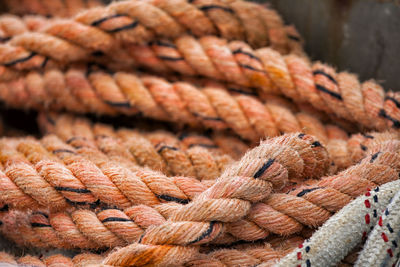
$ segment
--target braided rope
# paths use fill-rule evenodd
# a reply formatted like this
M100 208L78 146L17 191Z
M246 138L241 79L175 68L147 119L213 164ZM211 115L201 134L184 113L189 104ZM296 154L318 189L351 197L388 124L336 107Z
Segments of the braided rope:
M400 181L398 180L383 185L367 192L365 196L361 196L349 204L329 219L309 240L304 242L299 248L292 252L282 259L274 266L333 266L347 255L353 247L354 248L371 230L371 224L375 224L378 220L378 217L381 212L389 203L394 195L400 191Z
M57 61L64 62L79 61L99 57L105 54L117 58L122 62L126 62L129 57L121 48L120 43L137 43L142 44L161 37L172 38L173 39L190 32L197 36L214 35L219 35L229 40L245 40L257 47L269 45L283 53L287 53L290 50L297 51L301 50L300 38L293 26L285 27L279 15L274 11L258 4L239 0L234 1L218 0L198 0L190 2L178 0L176 1L125 1L115 2L105 7L88 9L72 19L49 21L49 26L39 32L28 32L12 37L8 43L0 48L0 62L6 67L16 65L20 68L24 65L42 67L46 64L48 57Z
M400 229L400 191L398 191L379 218L378 222L368 237L368 239L356 262L355 266L394 266L400 254L400 250L398 246Z
M38 224L33 221L34 225L39 225L39 232L36 231L36 227L31 228L27 220L24 220L27 222L25 227L31 229L31 233L34 237L29 238L32 240L39 238L49 240L49 238L46 238L46 234L40 234L44 231L40 225L45 225L45 230L51 232L54 240L54 232L56 231L59 236L65 237L63 242L46 242L54 246L67 248L73 246L84 243L82 242L77 242L75 237L73 240L70 236L62 233L75 228L75 232L85 234L80 239L85 241L88 236L102 246L118 246L120 240L115 238L115 234L119 235L122 230L120 228L124 229L129 234L134 234L134 236L129 236L125 238L125 242L128 242L138 238L137 234L138 232L137 228L127 223L125 228L118 220L116 227L113 223L105 219L97 218L94 213L86 214L84 212L80 212L81 216L85 218L78 224L72 220L69 216L64 214L63 218L67 221L63 223L57 223L54 225L51 218L59 216L57 215L50 214L50 224L45 217L42 212L41 220L46 220L46 223ZM285 136L273 139L271 139L276 141L267 141L266 144L276 146L275 143L278 143L288 147L280 153L292 153L292 156L285 158L279 155L278 151L273 152L277 154L275 160L268 161L267 167L273 168L277 161L290 161L290 158L298 159L292 163L296 166L292 166L289 170L289 175L299 177L319 173L322 171L321 166L326 169L329 162L326 157L326 152L324 153L320 146L315 147L313 144L319 142L314 142L315 139L302 135L300 138L295 135L289 136L290 137ZM100 192L99 189L93 191L90 186L95 186L96 182L89 183L89 178L84 178L83 182L86 183L87 187L90 191L86 189L70 189L75 187L78 185L70 186L59 186L55 188L62 188L61 192L68 201L70 203L79 203L83 204L92 203L97 198L85 201L78 201L72 198L82 198L82 193L86 193L87 197L89 192L93 192L93 194L97 196L95 193ZM245 240L254 240L264 238L269 234L262 229L262 228L255 232L251 230L246 234L246 228L251 227L254 228L255 224L251 222L247 222L242 220L242 224L245 228L241 227L239 222L238 227L230 227L227 231L235 236L240 237L245 236ZM144 204L154 206L157 210L157 214L150 215L155 212L153 211L146 217L170 218L172 213L179 207L175 205L157 205L160 203L152 201L147 198L135 196L137 198L132 200L139 204ZM208 186L203 185L181 177L177 177L176 180L176 184L180 186L180 190L184 190L185 193L189 195L189 199L193 199L196 195L205 190ZM163 184L161 184L154 188L154 182L149 182L148 180L144 180L151 189L160 200L178 201L179 202L184 203L185 198L184 198L175 192L171 192L171 189L165 191ZM92 232L93 225L98 225L102 229L108 229L109 234L114 237L114 243L105 243L100 239L99 241L96 233L93 238L93 230ZM125 213L119 210L114 210L113 213L121 215L115 217L125 221L128 218L132 218L132 211L125 211ZM286 172L284 172L272 180L272 183L279 187L284 186L284 180L281 180L282 174L284 178ZM42 161L42 157L38 157L38 153L29 155L25 151L25 155L33 162ZM97 156L102 153L97 151L93 152L89 152L91 159L95 162L101 160L101 157ZM107 199L113 191L105 193L109 196L106 197L99 195L99 199L107 204L111 202ZM67 151L68 147L61 147L53 144L53 151ZM126 195L126 192L130 193L129 196L138 194L133 192L125 191L127 187L118 186ZM10 226L10 230L4 229L3 230L8 233L13 228L12 232L21 232L21 230L13 229L17 226ZM25 147L24 151L33 150L29 147L27 142L25 142L24 146L19 145L19 147ZM13 225L13 223L7 223L3 220L3 225ZM4 202L12 205L11 201L4 200ZM35 243L28 243L32 246L39 246ZM163 190L163 194L158 193L160 189ZM114 200L113 204L115 205L119 203ZM28 236L27 231L26 230L24 236ZM46 181L52 182L48 177ZM256 176L261 175L261 171L260 174L256 173ZM72 245L64 245L70 243L71 241ZM156 181L160 184L160 179ZM118 197L113 196L113 200ZM140 208L137 212L142 212ZM137 193L139 189L135 188ZM53 170L52 173L57 174ZM52 206L56 206L55 202ZM129 182L129 181L124 182L125 184ZM9 148L6 150L10 152ZM46 172L51 173L50 170ZM152 177L149 175L148 179ZM162 215L158 214L159 211ZM40 151L37 148L36 151ZM106 170L102 170L106 173ZM138 193L141 195L144 193ZM106 220L106 223L102 222ZM23 224L19 224L20 227ZM129 232L128 229L132 229ZM56 177L57 179L60 175ZM157 187L162 187L161 189Z
M102 256L90 253L82 253L75 256L72 259L63 255L59 254L52 255L45 258L41 258L34 256L28 255L21 257L17 258L10 254L5 252L0 252L0 264L9 264L5 266L21 266L50 267L54 266L73 267L82 267L92 265L92 266L96 265L99 266L103 258Z
M276 246L267 243L248 246L240 249L222 249L205 254L200 254L198 258L185 264L185 266L240 266L254 266L254 263L265 262L273 262L287 254L296 247L299 242L302 242L302 239L296 238L290 238ZM17 258L10 254L5 252L0 252L0 264L9 264L13 266L18 264L23 265L43 267L59 266L58 264L64 264L63 266L73 267L102 266L107 266L101 264L101 263L105 256L91 253L82 253L78 254L72 258L70 258L57 254L43 259L33 256L28 255Z
M103 6L102 0L70 0L66 1L60 0L6 0L6 6L10 13L21 15L29 14L33 14L48 15L59 17L70 17L75 15L82 11L82 10L99 6Z
M167 201L186 203L199 191L203 191L206 187L196 179L187 177L168 177L158 172L142 169L130 161L130 169L112 160L95 147L87 146L77 149L63 142L55 136L47 136L39 142L33 139L22 139L18 140L2 139L0 151L1 161L4 165L4 169L0 177L1 191L0 198L1 202L17 209L37 208L41 206L56 210L63 209L70 205L77 206L96 206L101 203L124 208L134 205L141 204L152 206Z
M197 254L197 248L188 245L198 245L215 239L223 230L223 225L219 222L233 222L243 217L250 209L250 202L258 201L265 197L264 193L260 195L257 191L269 188L258 184L260 182L266 180L255 180L250 177L276 180L275 176L281 177L288 174L294 176L302 173L301 169L295 171L298 160L292 158L291 152L285 150L290 147L299 149L303 162L307 162L310 158L303 152L314 146L297 135L285 135L278 138L272 139L249 152L242 158L242 162L251 162L256 165L262 165L261 169L251 165L247 167L236 164L226 171L217 181L214 185L197 197L190 203L175 210L167 222L159 226L154 226L147 229L142 236L139 242L113 252L105 259L105 264L126 265L133 265L138 261L143 259L143 255L146 255L146 264L162 265L183 263L193 259ZM244 194L244 190L233 190L229 183L240 184L240 188L247 187L256 182L258 185ZM276 155L284 156L278 159ZM307 140L310 136L303 136ZM281 164L275 165L278 160ZM177 256L172 257L173 253ZM242 179L246 179L245 183Z
M194 177L201 179L214 179L220 175L223 170L232 160L229 156L224 154L216 143L210 138L199 135L183 134L178 137L171 133L164 131L146 132L124 129L116 131L111 127L99 123L95 124L91 124L89 120L68 115L55 116L48 114L42 114L39 119L42 128L46 128L45 133L54 133L67 143L75 147L82 146L81 142L86 142L90 146L95 146L113 160L117 161L125 166L131 168L132 162L141 166L145 166L154 170L158 170L167 175ZM229 142L233 140L240 151L235 151L235 158L241 156L238 152L244 153L249 147L238 139L230 138Z
M170 83L163 79L152 76L137 76L131 73L118 72L113 75L101 71L89 72L88 76L83 69L71 69L64 73L58 70L46 71L43 75L38 73L30 73L26 77L7 83L0 83L0 97L7 105L15 107L41 109L46 108L57 110L62 109L75 112L90 112L100 114L127 114L131 115L140 113L146 117L167 121L171 121L194 126L201 126L218 130L230 128L243 138L256 141L267 136L273 137L281 133L302 131L314 135L324 143L328 141L328 131L318 119L306 113L295 113L275 100L264 104L254 97L244 94L232 93L220 87L210 87L198 88L188 83L180 82Z
M372 80L360 84L356 76L345 72L337 74L333 68L327 65L317 62L311 65L306 59L293 55L284 57L277 52L269 48L265 48L254 51L243 42L234 42L227 44L224 40L211 36L203 37L199 40L189 36L184 36L177 39L175 43L155 42L151 47L147 46L131 45L130 54L134 53L135 61L138 65L145 65L155 70L164 71L168 68L186 75L200 74L204 76L230 81L241 85L259 88L270 93L282 94L297 101L310 103L315 108L359 124L367 128L373 128L381 130L392 128L396 129L400 127L399 103L399 97L397 93L385 93L382 87Z

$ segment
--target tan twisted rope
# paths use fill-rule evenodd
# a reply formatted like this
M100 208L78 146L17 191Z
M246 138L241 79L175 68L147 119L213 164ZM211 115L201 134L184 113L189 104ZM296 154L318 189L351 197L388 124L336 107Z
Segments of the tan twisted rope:
M89 120L69 115L54 116L50 114L45 115L43 113L39 120L42 127L46 133L53 133L57 135L65 142L75 147L82 146L81 142L86 142L90 145L95 146L112 159L114 159L124 165L129 167L132 163L160 171L167 175L195 177L201 180L206 179L213 179L219 176L220 174L232 160L229 156L224 154L219 147L212 139L205 136L184 133L178 136L166 131L142 132L138 130L123 129L116 131L111 127L104 124L91 124ZM226 140L240 149L244 150L237 151L233 151L235 158L240 157L239 152L244 153L249 147L239 140L231 138Z
M159 226L148 228L142 236L138 243L128 246L113 253L105 260L105 264L125 265L132 265L146 257L145 263L155 265L180 264L189 260L193 260L197 253L196 247L187 247L187 245L196 245L204 243L216 238L223 229L223 225L218 222L231 222L236 221L245 215L250 210L250 202L258 201L265 197L264 193L260 195L256 193L245 192L245 187L259 181L249 177L263 177L268 180L275 176L282 177L285 173L286 168L289 167L287 174L294 175L303 173L290 169L297 165L298 159L309 160L305 153L297 159L291 158L293 154L285 149L298 147L298 152L305 151L310 148L315 147L296 135L285 135L264 143L247 153L242 159L242 163L235 165L224 173L213 186L201 194L187 205L175 210L167 222ZM232 190L230 184L239 184L243 190ZM274 167L277 162L275 155L284 156L279 161L282 165ZM262 190L268 188L258 185L253 189ZM253 163L247 167L239 166L245 162ZM255 165L264 165L261 169ZM309 136L302 136L308 139Z
M47 267L55 267L59 266L68 267L85 267L90 265L97 266L101 264L103 257L99 255L90 253L83 253L79 254L72 258L70 258L60 254L57 254L43 258L35 257L37 256L26 255L18 258L8 253L4 252L0 252L0 264L9 264L9 266L24 266Z
M163 79L152 76L137 76L131 73L119 72L112 74L101 71L90 72L86 75L87 69L71 69L64 73L58 70L46 71L43 75L38 73L30 73L26 77L7 83L0 83L0 98L7 104L12 107L41 109L45 107L56 110L63 109L76 112L91 112L99 114L141 114L146 117L219 130L230 128L243 138L255 141L267 136L273 137L283 132L293 132L302 131L314 135L324 143L328 141L328 131L318 119L306 113L295 113L275 100L264 104L254 97L244 94L233 92L220 87L209 87L199 88L184 82L170 83Z
M282 94L296 101L308 103L319 110L325 111L358 124L367 128L373 128L381 130L392 128L396 129L400 127L399 106L399 97L397 93L385 93L382 87L374 81L368 81L361 84L355 75L344 72L336 73L332 67L318 62L311 64L306 59L293 55L284 57L277 52L269 48L265 48L254 51L243 42L235 42L228 44L223 40L211 36L203 37L199 41L188 35L175 40L176 44L162 43L154 44L159 54L147 46L133 46L130 52L135 53L137 57L135 61L139 64L144 64L153 69L162 71L162 68L171 68L175 71L188 75L199 73L205 76L230 81L241 85L259 88L270 93Z
M234 266L238 265L243 266L252 266L256 263L263 262L272 262L284 256L296 247L299 242L303 241L298 238L292 238L280 243L276 246L267 243L263 244L256 244L239 249L222 249L206 254L200 254L199 258L185 264L185 266ZM70 267L107 266L101 264L101 263L105 256L91 253L82 253L78 254L72 258L69 258L58 254L48 257L43 258L27 255L18 258L6 252L0 252L0 264L9 264L14 265L18 264L39 267L56 267L61 265Z
M289 139L285 136L274 139L274 142L282 143L283 146L287 145L288 149L283 149L281 153L288 153L292 150L292 155L287 158L282 160L286 161L293 157L297 158L297 162L293 169L289 169L289 174L293 177L314 175L325 172L329 166L329 162L327 154L321 146L315 146L319 142L308 136L301 135L301 137L292 134ZM115 205L124 200L118 200L118 193L109 189L106 191L101 191L102 189L96 187L100 177L95 177L96 179L88 177L82 177L82 173L79 177L84 183L90 191L78 184L79 180L76 180L75 185L71 185L72 179L69 186L66 185L55 187L60 189L64 197L69 202L73 204L88 204L93 203L96 198L92 196L92 194L97 196L103 202ZM149 180L145 181L160 199L184 203L185 199L191 199L201 192L202 192L208 187L196 182L179 177L175 180L176 184L181 186L179 190L184 190L188 197L182 196L180 192L172 191L173 187L169 186L168 190L164 189L169 184L158 184L157 186ZM123 184L118 184L118 188L126 194L129 194L130 199L138 204L144 204L152 206L158 205L160 202L156 201L152 198L139 197L137 192L144 189L129 187L131 177L123 179ZM255 232L251 231L251 227L257 227L253 222L244 220L241 224L245 227L250 227L250 232L246 235L245 228L240 229L240 222L237 227L231 227L228 232L240 238L245 235L248 240L253 240L263 238L269 233L261 229ZM33 204L32 201L28 202L21 202L29 196L20 194L23 192L18 192L13 184L14 188L13 194L19 193L19 198L11 199L12 195L4 194L9 199L4 199L3 202L11 205L21 205L18 207L25 207L20 204L22 203L26 205ZM52 146L51 151L58 151L60 153L65 153L72 154L67 152L69 150L74 152L73 147L56 145L54 138L49 138L43 142L51 143L52 140L52 144L46 147ZM161 212L162 216L158 215L158 217L166 216L170 217L172 212L175 210L174 205L162 205L156 208ZM68 182L62 176L51 176L47 175L42 177L53 185ZM43 162L37 168L47 163L42 160L43 157L39 157L39 153L32 153L25 152L25 155L32 160ZM97 156L102 153L97 151L95 153L89 152L92 160L96 161L101 160L101 156ZM279 176L272 182L280 187L284 184L284 180L280 180ZM40 151L37 149L28 149L28 141L23 145L19 145L20 149L35 151ZM5 180L2 184L6 185L5 190L12 186L9 180ZM77 227L79 228L83 227L89 229L94 224L90 223ZM56 208L57 203L54 200L46 204ZM33 195L36 200L40 201L40 194ZM50 170L39 173L42 175L49 173L50 175ZM159 175L155 177L153 176L160 183ZM84 196L88 198L86 201L81 201ZM277 145L275 153L280 152ZM268 163L274 165L276 161L271 161ZM144 178L142 172L139 172L140 177ZM149 172L147 178L148 179L152 178ZM115 177L112 175L113 182L116 182ZM83 189L72 189L78 186ZM277 156L276 160L280 160L281 156ZM33 185L34 181L26 181ZM72 227L75 223L67 223ZM109 229L112 231L120 231L117 229ZM269 141L265 143L268 145L273 141ZM6 150L10 153L11 149L9 148ZM32 192L28 191L25 193L32 194ZM108 228L108 226L101 226L104 228ZM76 156L80 161L84 161ZM47 190L52 189L47 186ZM72 156L67 159L70 161ZM57 226L52 225L58 230ZM286 175L284 171L283 178ZM19 190L24 189L26 188L19 188ZM139 194L143 195L143 191ZM123 203L119 205L123 207ZM160 189L163 192L159 193ZM294 147L289 149L292 145ZM122 213L117 210L116 212ZM131 191L126 190L131 189Z
M19 209L24 209L42 206L54 210L66 208L69 204L80 206L92 205L97 206L99 201L114 206L124 208L137 204L143 204L151 206L167 201L186 203L199 191L203 191L205 186L194 178L182 177L169 178L158 172L142 169L132 162L127 167L112 160L95 147L87 146L77 149L63 142L54 136L47 136L39 142L33 139L23 139L17 140L1 139L0 157L4 167L0 177L1 189L0 199L3 203Z
M75 15L82 11L82 10L99 6L103 6L102 0L70 0L66 1L60 0L6 0L6 6L9 12L11 13L20 15L31 14L47 15L59 17L70 17Z
M5 45L0 48L0 62L7 67L15 65L20 68L24 65L41 67L48 57L57 61L68 62L87 59L101 55L107 54L115 58L119 55L120 60L127 59L126 53L120 50L120 43L137 43L141 44L164 37L174 39L189 32L197 36L214 35L219 35L229 40L245 40L257 47L269 45L285 54L289 49L297 51L301 46L298 35L292 27L286 28L278 14L274 11L258 4L239 0L234 1L216 0L207 1L199 0L190 2L184 1L132 1L115 2L105 7L89 9L79 14L73 19L50 21L48 26L40 32L30 32L15 36Z

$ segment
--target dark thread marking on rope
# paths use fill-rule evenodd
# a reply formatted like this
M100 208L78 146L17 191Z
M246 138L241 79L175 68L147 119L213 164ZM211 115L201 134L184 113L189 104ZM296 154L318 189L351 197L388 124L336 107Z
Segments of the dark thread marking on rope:
M374 136L370 135L369 135L362 133L362 135L366 138L370 139L374 139Z
M316 190L321 189L321 187L313 187L315 188L304 189L295 196L300 197L302 197L308 193L309 193Z
M319 84L316 84L316 88L320 91L326 93L335 98L342 101L343 99L341 95L339 93L333 92L329 90L325 87Z
M378 196L376 195L373 196L374 202L376 202L377 204L378 200Z
M73 206L82 206L87 205L91 207L91 208L95 208L100 204L100 200L98 200L95 202L78 201L72 201L68 199L66 199L67 203L68 203Z
M375 208L373 211L373 215L376 219L377 215L377 210Z
M261 177L264 173L275 161L275 159L270 159L265 163L264 163L262 167L255 173L253 177L257 179L257 178Z
M119 27L114 29L108 30L106 31L109 33L116 33L124 30L131 29L132 29L138 26L139 24L138 20L124 26Z
M386 225L390 233L393 233L394 231L392 227L391 227L389 223Z
M86 138L78 136L74 136L65 141L68 145L69 144L76 140L85 140Z
M322 70L315 70L314 72L313 70L313 75L322 75L326 77L330 80L337 85L338 85L338 83L335 78L334 78L329 74L325 72Z
M367 151L368 148L364 145L360 144L360 146L363 151Z
M218 117L210 117L201 115L197 113L193 113L194 116L199 117L205 120L212 120L219 121L223 121L223 119Z
M389 210L387 208L385 211L385 215L388 216L389 214Z
M37 223L33 222L31 224L32 227L51 227L51 225L41 223Z
M38 54L34 52L31 52L28 56L14 60L15 61L8 62L3 64L4 66L9 67L17 64L20 63L30 60L32 58Z
M299 42L301 41L301 38L297 36L289 34L287 34L287 37L292 40Z
M398 246L397 242L394 240L393 239L392 243L395 248L399 247Z
M376 192L379 192L379 187L377 187L373 190Z
M163 60L170 61L180 61L185 59L182 57L174 57L159 55L157 55L158 58Z
M206 5L199 8L199 9L203 11L208 11L214 9L219 9L227 12L232 14L235 12L230 8L217 5Z
M240 89L230 87L230 88L227 89L232 92L236 92L241 94L253 96L257 96L258 95L254 92L245 91Z
M164 150L167 149L175 151L178 151L179 149L175 147L171 146L170 146L165 145L161 147L156 151L159 153L160 153Z
M140 237L138 241L138 243L141 243L143 238L145 234L144 232Z
M381 152L376 152L378 153L373 154L371 157L370 163L373 163Z
M388 120L392 121L393 125L393 128L397 128L396 129L400 128L400 121L393 118L386 114L386 111L383 109L381 109L379 113L379 117L380 116Z
M182 204L187 204L189 203L189 199L184 199L178 198L163 194L164 195L160 195L156 194L157 198L167 201L171 201Z
M0 212L5 212L9 210L9 206L7 205L5 205L0 208Z
M109 105L114 107L125 108L130 108L131 106L129 101L123 102L116 102L105 100L104 102Z
M31 214L34 215L36 214L37 215L41 215L48 219L49 218L48 214L44 213L45 212L36 211Z
M79 189L67 187L55 187L56 190L61 191L73 192L78 193L91 193L91 191L87 189L83 188L84 189Z
M41 68L45 68L45 67L49 61L50 60L49 57L45 57L45 58L41 65Z
M0 42L6 42L10 40L12 38L8 36L9 37L0 37Z
M389 100L393 102L399 110L400 108L400 102L396 99L394 97L386 96L385 99L385 101Z
M218 146L213 144L196 143L195 143L193 144L191 144L187 147L190 148L198 146L206 148L218 148Z
M305 247L305 252L308 253L310 251L310 247L308 246Z
M301 133L297 136L301 139L306 135L303 133Z
M107 16L97 20L91 23L91 26L96 26L94 27L98 26L104 22L110 19L112 19L118 17L127 16L123 14L115 14L113 15Z
M309 259L306 260L306 265L307 267L311 267L311 263Z
M215 223L216 223L215 221L211 221L210 224L209 228L198 237L194 240L188 243L189 245L192 244L196 243L202 240L211 234L214 228Z
M73 151L68 149L57 149L51 152L54 154L61 153L66 153L77 154Z
M46 115L46 118L49 123L53 125L57 124L55 122L50 116Z
M179 134L178 139L182 141L183 140L186 138L192 136L190 134L186 132L181 132L183 133Z
M260 63L262 62L260 58L259 58L253 54L249 52L244 51L240 48L235 50L231 53L236 54L240 54L247 55L247 56L260 62Z
M109 217L101 221L102 223L109 222L132 222L132 220L131 219L116 217Z
M311 146L312 147L318 147L322 146L320 142L318 141L316 141L312 143Z
M239 63L238 65L241 67L254 71L263 73L267 73L265 72L267 71L258 69L246 64Z
M166 47L172 48L176 49L177 48L175 44L167 42L160 40L154 40L156 41L151 41L150 40L149 45L154 45Z

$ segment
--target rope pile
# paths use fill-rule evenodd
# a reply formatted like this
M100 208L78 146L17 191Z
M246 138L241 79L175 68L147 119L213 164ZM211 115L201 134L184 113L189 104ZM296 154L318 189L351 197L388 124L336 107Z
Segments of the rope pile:
M287 26L276 12L268 6L239 0L149 0L124 0L105 4L95 0L52 1L42 0L5 1L10 14L0 15L0 98L4 107L37 112L38 133L7 134L1 123L0 152L0 234L18 250L0 252L0 263L12 266L254 266L390 266L399 261L400 202L400 94L386 91L375 81L360 82L354 73L338 72L327 64L310 61L302 50L302 39L293 26ZM47 255L34 255L39 250ZM23 253L27 248L33 255Z

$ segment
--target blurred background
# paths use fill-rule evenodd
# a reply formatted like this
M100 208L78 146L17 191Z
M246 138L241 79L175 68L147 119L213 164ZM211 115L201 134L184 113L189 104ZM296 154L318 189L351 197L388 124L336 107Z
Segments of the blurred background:
M362 81L373 78L380 82L386 90L400 91L400 1L356 0L269 0L257 2L267 2L277 9L287 23L294 24L305 40L306 53L314 60L320 60L331 64L341 70L346 70L358 74Z

